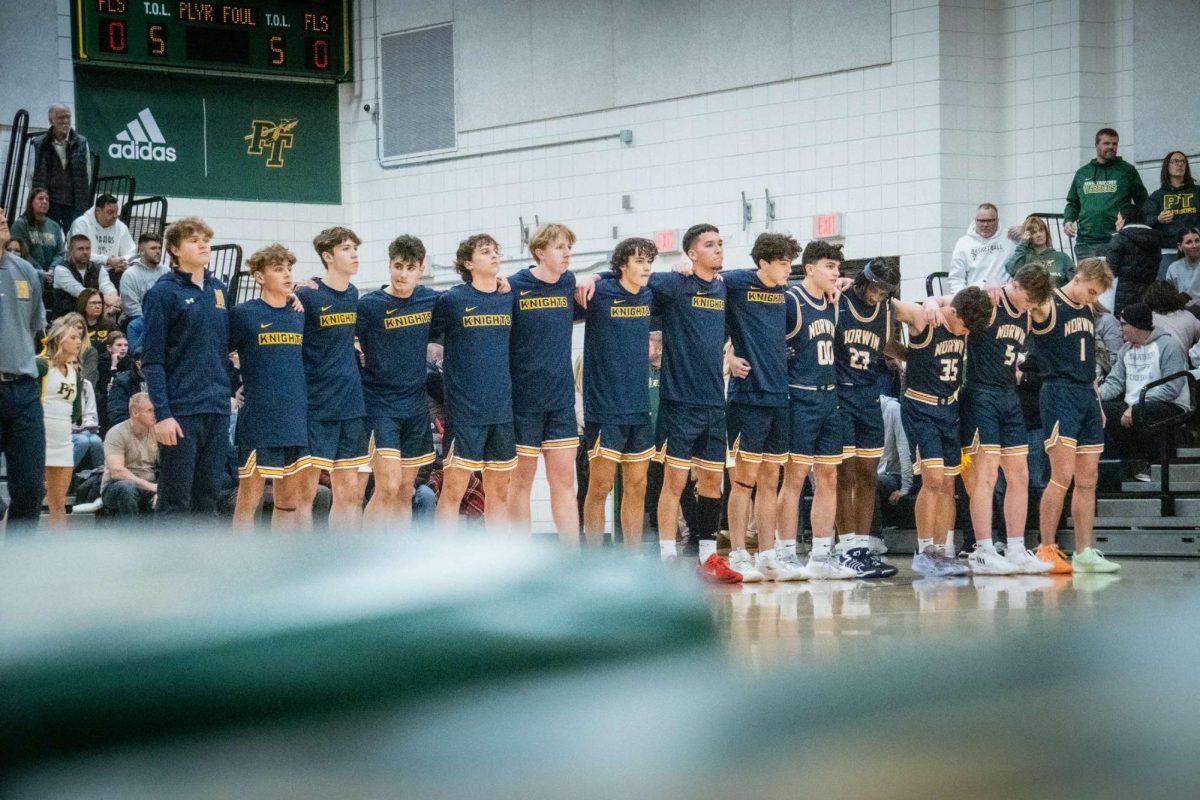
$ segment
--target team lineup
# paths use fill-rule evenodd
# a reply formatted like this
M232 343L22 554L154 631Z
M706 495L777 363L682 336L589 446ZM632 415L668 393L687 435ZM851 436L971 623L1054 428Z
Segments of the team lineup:
M541 225L528 243L534 265L503 278L499 242L485 233L461 241L454 259L462 284L440 293L422 284L427 252L417 237L402 235L388 246L388 285L361 296L354 285L360 240L349 228L327 228L313 241L325 274L297 284L294 253L276 243L251 254L247 267L262 296L227 309L227 288L207 271L212 231L202 220L187 217L171 226L165 240L175 269L146 294L143 368L156 415L162 463L159 513L204 513L220 470L219 445L232 391L225 360L237 352L244 400L234 434L240 475L234 526L251 528L272 480L272 529L309 530L321 470L329 470L333 499L329 528L348 532L366 523L409 524L417 472L436 458L425 389L427 344L444 343L444 474L436 515L440 528L453 529L473 475L481 472L488 528L529 530L531 492L539 456L543 457L554 525L563 544L577 546L581 531L575 491L575 460L581 445L589 461L582 525L585 542L598 544L605 534L607 504L620 472L620 523L626 546L641 550L649 462L665 465L656 513L663 560L696 559L701 577L714 582L891 577L895 572L871 539L877 469L885 441L878 382L885 353L907 361L901 415L922 481L915 508L918 541L913 570L929 576L1119 570L1091 545L1103 420L1095 388L1094 302L1114 279L1103 259L1083 259L1070 280L1058 288L1042 266L1026 265L1004 285L973 287L919 304L896 299L901 275L894 259L873 259L852 279L841 277L841 247L819 239L803 247L787 234L763 233L754 241L749 268L725 270L723 242L715 225L694 225L682 237L689 268L654 273L657 249L652 241L633 237L617 244L605 273L578 277L569 269L575 235L563 224ZM1028 445L1016 388L1021 355L1035 345L1044 382L1040 403L1052 476L1039 507L1037 551L1024 548L1028 495ZM955 483L961 472L978 544L963 562L954 552ZM662 324L663 346L658 423L651 423L649 344L653 319ZM992 499L1000 472L1006 483L1003 520L1010 545L1003 553L992 544ZM571 332L583 323L582 442L576 416ZM690 479L696 481L696 520L690 539L676 545L681 497ZM1058 524L1071 485L1076 554L1068 559L1055 543ZM802 494L812 480L811 549L805 561L796 553ZM729 556L716 554L723 512L728 519ZM745 548L752 518L759 552ZM375 489L363 508L369 470ZM802 279L791 281L798 256Z

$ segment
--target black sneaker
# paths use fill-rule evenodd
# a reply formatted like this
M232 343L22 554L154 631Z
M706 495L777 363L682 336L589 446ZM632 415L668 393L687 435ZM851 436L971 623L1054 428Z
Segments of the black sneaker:
M869 548L863 547L856 547L837 555L837 560L839 564L854 571L858 578L867 579L884 577L879 570L880 563L870 552ZM895 575L895 569L891 574Z
M886 578L893 577L898 574L898 568L884 561L877 555L868 551L869 558L875 566L876 574L871 577Z

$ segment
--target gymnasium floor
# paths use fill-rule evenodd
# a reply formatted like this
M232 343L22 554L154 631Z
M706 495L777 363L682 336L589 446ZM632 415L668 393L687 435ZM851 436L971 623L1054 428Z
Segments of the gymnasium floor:
M798 660L851 658L947 636L967 636L997 640L1047 624L1096 621L1138 608L1161 607L1194 616L1195 589L1200 587L1200 561L1189 559L1117 559L1123 568L1117 575L1086 574L1059 576L974 576L956 579L924 579L912 572L909 557L888 556L888 560L900 568L900 573L891 580L764 583L711 588L711 603L721 635L733 658L754 668Z

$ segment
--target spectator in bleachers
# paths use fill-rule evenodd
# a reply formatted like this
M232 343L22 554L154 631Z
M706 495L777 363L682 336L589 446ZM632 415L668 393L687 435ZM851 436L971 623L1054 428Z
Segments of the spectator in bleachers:
M41 507L44 490L45 436L43 409L40 401L38 364L35 359L35 344L45 326L45 310L42 300L42 285L38 272L34 266L3 249L10 237L5 211L0 206L0 444L6 464L10 502L7 510L8 532L29 531L36 523Z
M72 419L71 436L75 471L103 466L104 459L97 407L96 393L92 383L84 379L81 384L81 401L78 415L73 415Z
M1120 326L1114 314L1102 303L1096 302L1093 306L1096 341L1096 362L1099 379L1107 376L1118 353L1124 343L1121 335Z
M104 440L104 471L101 487L101 495L105 511L112 516L135 516L141 513L149 513L153 508L157 493L158 444L154 432L155 419L153 405L145 392L138 392L130 397L127 406L128 417L109 431Z
M1165 279L1174 285L1176 289L1187 297L1189 305L1200 306L1200 227L1191 227L1182 231L1177 242L1179 258L1171 263L1167 270Z
M78 327L69 319L60 319L53 324L47 335L43 353L38 359L38 373L41 378L41 398L45 424L44 428L46 504L48 508L50 526L60 528L66 526L66 498L74 470L74 452L71 435L72 421L80 412L82 400L82 378L73 365L77 361L83 342L83 336Z
M138 255L130 261L120 285L120 297L123 317L132 346L136 346L140 341L143 327L142 312L142 300L146 292L164 275L170 271L169 266L162 261L162 236L154 232L145 232L138 237Z
M63 230L56 221L48 217L50 202L48 189L37 187L30 190L25 212L15 220L12 226L12 240L21 242L27 251L26 259L45 274L44 287L49 288L55 262L64 252L65 239Z
M81 234L88 237L92 245L91 259L107 270L114 284L119 286L121 278L129 263L137 254L137 248L127 226L119 218L119 207L117 199L112 194L102 194L97 197L95 205L75 220L69 231L70 238Z
M1147 192L1136 168L1117 155L1119 136L1113 128L1102 128L1095 135L1096 158L1079 168L1073 178L1068 192L1064 216L1064 231L1067 236L1076 238L1075 257L1077 261L1090 256L1104 256L1115 228L1118 211L1131 203L1139 206L1147 200Z
M1099 392L1106 418L1106 436L1114 449L1126 460L1135 461L1130 467L1137 480L1149 480L1147 465L1154 439L1145 435L1145 425L1170 417L1189 407L1187 380L1180 378L1152 389L1146 394L1145 403L1139 403L1141 390L1155 380L1186 369L1187 365L1185 354L1178 342L1170 333L1155 326L1150 308L1144 303L1134 303L1124 308L1120 318L1122 335L1126 343L1119 352L1110 373L1100 387Z
M71 235L66 256L55 266L53 277L55 299L54 306L54 317L71 311L76 307L77 299L85 288L97 290L105 297L119 298L106 269L92 261L90 238L81 234Z
M1117 232L1112 235L1108 249L1106 259L1117 281L1113 312L1119 318L1124 307L1141 300L1145 290L1157 278L1160 253L1157 234L1144 222L1144 215L1140 207L1131 204L1123 207L1116 218Z
M1175 289L1173 285L1165 281L1157 281L1148 287L1142 299L1148 305L1153 313L1155 327L1165 330L1173 335L1186 353L1200 340L1200 320L1186 309L1187 299Z
M109 425L114 426L128 418L128 404L134 394L148 391L146 382L142 372L142 355L140 346L133 350L128 362L128 368L122 369L114 375L108 390L107 404Z
M29 260L27 251L23 243L18 239L12 238L9 241L5 247L5 250L27 261Z
M32 185L49 189L50 206L47 214L64 230L68 230L77 217L87 209L91 201L92 157L87 140L71 128L72 116L69 107L56 103L49 108L50 131L31 139L33 167Z
M1182 233L1186 230L1200 225L1200 193L1191 174L1187 155L1180 151L1173 151L1163 159L1160 175L1160 188L1150 195L1144 206L1147 222L1159 233L1162 258L1160 264L1160 278L1176 256L1176 247Z
M965 235L959 238L953 249L947 282L947 293L954 293L969 285L983 285L1000 286L1008 280L1005 265L1013 249L1013 243L1008 234L1000 229L998 210L994 204L985 202L977 207L974 218Z
M1036 214L1028 216L1022 225L1020 239L1014 251L1005 264L1005 270L1009 276L1014 276L1021 267L1027 264L1033 264L1043 267L1050 275L1056 287L1064 285L1071 279L1075 267L1067 255L1054 249L1049 229L1044 219Z

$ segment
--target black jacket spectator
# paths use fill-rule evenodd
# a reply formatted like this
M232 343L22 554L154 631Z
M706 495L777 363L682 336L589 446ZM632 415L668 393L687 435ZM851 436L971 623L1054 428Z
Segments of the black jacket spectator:
M1123 220L1123 226L1113 235L1109 245L1107 259L1114 275L1118 279L1113 310L1118 317L1125 306L1139 301L1146 288L1157 279L1161 253L1158 233L1143 222L1144 216L1140 208L1131 205L1122 209L1119 221Z
M146 390L146 384L138 363L134 363L128 370L117 372L113 378L108 390L107 400L108 422L109 426L114 426L129 418L129 401L133 394Z
M67 162L65 168L54 146L53 131L34 137L31 141L33 156L33 172L32 185L49 189L52 206L51 217L56 219L64 230L68 229L72 221L91 205L91 152L87 140L72 129L67 136L66 143ZM63 208L71 208L71 219L64 223L54 212Z

